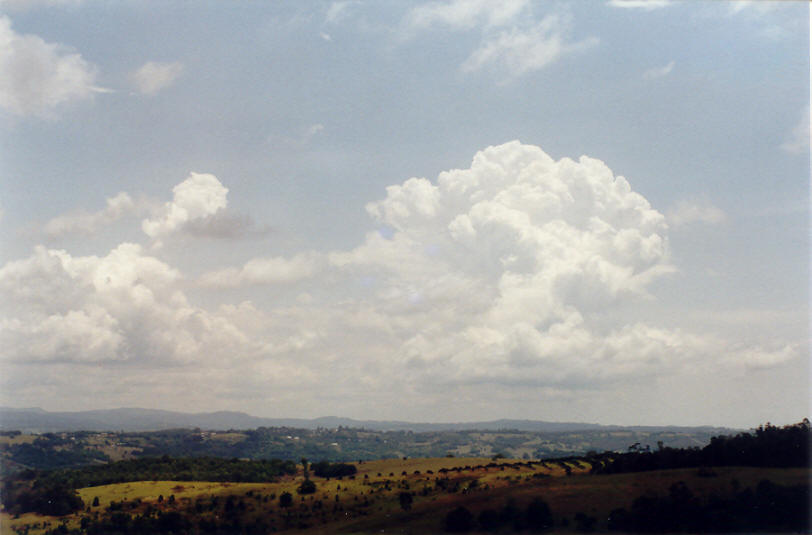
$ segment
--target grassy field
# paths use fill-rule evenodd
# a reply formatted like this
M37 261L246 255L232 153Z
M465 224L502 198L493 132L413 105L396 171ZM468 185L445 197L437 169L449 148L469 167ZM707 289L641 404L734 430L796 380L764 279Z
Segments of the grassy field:
M0 435L0 444L5 445L17 445L27 443L33 443L38 437L37 435L27 434L19 434L21 435L10 436L6 436Z
M131 514L141 514L150 509L188 511L196 507L201 515L221 514L224 501L239 504L242 517L248 522L262 520L282 531L288 529L308 533L436 533L440 531L445 513L462 504L475 515L487 508L497 509L512 501L521 508L537 496L549 504L559 531L574 531L573 517L582 513L596 518L596 529L605 531L607 513L618 507L628 507L633 499L647 492L665 494L673 483L683 481L700 498L756 486L764 478L782 485L808 484L810 472L806 469L748 468L715 468L712 477L701 476L696 468L607 475L590 475L588 463L568 463L571 476L561 464L482 458L433 458L370 461L356 464L358 471L354 476L330 479L312 477L318 490L313 494L301 496L295 491L303 480L302 471L272 483L235 483L156 481L133 482L78 489L89 511L63 518L71 528L78 526L80 515L103 514L113 501ZM10 535L27 524L30 534L35 535L57 525L63 520L27 514L14 519L3 513L0 517L0 534ZM404 492L413 494L412 508L405 512L400 505L399 495ZM278 497L285 492L293 494L293 504L286 508L280 506ZM99 506L91 505L98 496Z

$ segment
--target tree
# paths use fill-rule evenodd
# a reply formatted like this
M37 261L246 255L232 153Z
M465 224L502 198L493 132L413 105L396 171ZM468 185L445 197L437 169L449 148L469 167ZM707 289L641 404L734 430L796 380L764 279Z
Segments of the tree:
M288 492L285 492L280 495L279 500L279 506L285 508L289 507L293 504L293 499L292 494Z
M304 478L305 480L309 480L308 460L305 457L301 458L301 463L303 466L303 472Z
M399 493L399 501L401 508L405 511L410 510L413 502L413 497L411 493L403 491Z

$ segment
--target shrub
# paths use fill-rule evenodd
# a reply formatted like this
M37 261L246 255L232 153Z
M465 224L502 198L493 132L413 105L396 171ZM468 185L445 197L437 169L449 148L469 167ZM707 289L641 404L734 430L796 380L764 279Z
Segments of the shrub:
M474 521L473 516L467 508L461 506L451 511L446 515L444 524L445 530L449 532L462 533L470 531L474 526Z
M308 494L312 494L316 492L316 486L314 482L308 479L303 481L301 485L296 489L298 493L303 495Z

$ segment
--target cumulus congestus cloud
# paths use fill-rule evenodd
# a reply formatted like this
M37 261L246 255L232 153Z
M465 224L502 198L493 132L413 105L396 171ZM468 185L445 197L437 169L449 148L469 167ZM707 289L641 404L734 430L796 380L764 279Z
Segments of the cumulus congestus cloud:
M650 346L680 348L673 335L642 325L624 326L607 333L596 332L589 325L590 314L621 301L643 297L652 281L675 269L670 265L665 218L601 161L590 158L553 160L539 148L513 142L479 151L469 169L441 172L435 184L421 177L387 188L387 198L367 205L369 214L395 231L390 239L373 232L363 245L351 251L332 253L331 264L347 272L363 272L377 277L375 302L385 314L410 327L395 355L406 364L461 381L514 380L549 383L633 373L667 357ZM651 339L646 349L634 348L642 337Z
M588 157L554 160L539 148L514 141L477 152L469 168L444 171L434 180L416 177L387 187L385 196L365 207L381 231L371 231L357 248L327 252L305 251L286 256L266 255L197 276L196 290L218 294L226 304L199 306L183 292L190 280L158 255L164 250L123 242L103 256L75 256L65 251L38 247L29 258L6 263L0 270L0 344L3 359L18 369L30 364L58 363L62 366L102 363L138 369L127 379L160 382L171 392L174 375L151 376L152 370L185 369L203 391L216 392L219 400L243 396L266 400L270 383L299 400L303 391L333 399L364 388L370 399L390 401L429 390L435 402L444 396L437 384L508 389L523 385L562 393L695 370L772 368L798 356L797 345L743 343L705 332L690 332L671 325L656 325L646 317L628 319L629 304L654 299L657 281L675 270L670 257L666 217L602 162ZM160 240L227 209L227 189L214 175L193 173L174 188L174 198L141 225L149 238ZM249 285L257 295L256 302L229 299ZM262 299L265 290L282 297L286 291L300 299Z

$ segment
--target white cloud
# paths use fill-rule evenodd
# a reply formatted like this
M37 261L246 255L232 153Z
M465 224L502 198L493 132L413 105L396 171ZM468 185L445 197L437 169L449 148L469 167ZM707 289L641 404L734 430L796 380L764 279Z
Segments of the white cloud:
M802 110L800 121L793 129L789 137L785 143L781 145L782 149L792 154L801 154L799 155L809 154L810 148L810 108L808 106Z
M114 197L106 199L106 207L99 211L91 213L85 212L80 212L59 216L48 221L43 228L44 233L51 238L56 238L69 234L93 234L101 228L129 215L137 215L145 210L145 204L141 202L137 203L125 192L121 192Z
M598 40L593 37L577 42L568 42L567 37L570 27L569 21L556 15L548 15L532 27L523 29L515 27L499 32L486 38L478 49L473 52L461 66L462 71L471 72L490 67L505 71L509 77L517 77L527 73L541 69L565 55L583 50L597 44Z
M72 256L69 252L38 247L31 257L0 266L0 357L24 385L32 363L53 366L113 362L128 374L107 373L83 384L95 395L121 400L117 391L149 391L160 399L174 400L172 387L181 377L206 391L208 407L231 400L262 405L270 401L308 399L316 412L329 403L351 408L347 393L364 388L366 404L407 399L436 403L456 399L457 393L502 392L508 405L512 389L528 387L556 396L635 383L642 377L663 377L782 366L802 353L800 346L727 340L704 332L692 332L613 312L652 297L656 282L674 270L670 262L666 218L602 162L588 157L554 160L537 147L512 142L478 151L469 168L441 172L435 181L417 177L387 187L385 197L367 205L367 211L387 232L372 232L353 249L261 257L198 277L195 293L215 289L221 298L240 286L275 285L256 295L261 305L246 301L205 308L191 304L181 289L190 284L177 270L133 244L123 243L104 256ZM174 199L146 227L160 238L225 209L227 190L214 176L194 174L176 187ZM60 391L70 388L55 372L48 379ZM14 387L15 392L35 397L36 388Z
M151 96L173 84L183 72L183 64L179 62L147 62L131 74L131 80L136 89L142 94Z
M150 237L157 240L164 236L183 229L188 224L193 224L197 221L206 219L227 207L227 190L213 174L203 174L192 172L188 178L173 188L173 201L165 204L161 215L155 218L145 219L142 223L142 230Z
M771 11L773 11L780 7L781 3L776 1L770 1L760 0L756 1L752 0L735 0L726 3L730 14L736 14L751 10L755 15L762 15Z
M482 25L486 27L498 27L513 23L517 18L529 5L528 0L512 0L500 2L494 2L487 0L454 0L450 2L433 2L421 5L412 9L407 16L407 25L419 28L425 28L437 25L442 25L458 29L468 29Z
M607 4L613 7L619 8L636 9L640 9L648 11L670 6L672 1L668 0L610 0Z
M0 106L18 115L31 115L46 116L60 105L91 98L95 93L109 91L96 85L96 68L77 53L60 44L48 43L36 35L18 34L12 29L10 18L0 15Z
M324 124L318 123L310 126L305 130L304 138L306 142L308 141L317 135L323 132L325 129Z
M241 268L230 268L206 273L200 277L200 282L203 286L220 287L234 287L252 285L291 283L312 277L322 268L323 263L320 255L313 253L302 253L288 259L283 257L257 258L250 260Z
M631 344L622 357L608 345L616 334L596 332L589 324L589 315L622 300L640 298L652 281L672 270L668 260L665 218L600 161L584 157L576 162L566 158L556 162L538 148L513 142L477 153L470 169L441 172L436 184L421 178L412 178L400 185L387 187L387 197L366 207L372 216L396 231L390 240L374 232L356 250L332 253L330 261L338 269L375 280L375 307L384 317L396 319L404 334L396 357L403 364L461 382L518 380L549 384L573 380L578 374L587 379L632 374L646 367L649 357ZM631 359L615 367L615 359Z
M8 263L0 269L0 288L7 299L0 309L0 336L4 350L2 359L20 363L62 361L88 362L115 361L142 363L153 361L155 365L172 365L200 362L216 355L221 358L247 351L250 345L238 329L224 319L191 306L177 287L181 277L179 272L154 257L146 256L139 245L123 243L104 257L73 257L66 252L38 247L30 258Z
M409 11L402 23L403 37L410 38L418 31L438 28L459 31L479 30L482 37L479 45L459 67L464 73L489 68L504 76L504 81L541 69L566 55L583 50L597 44L599 39L591 37L575 42L568 40L572 25L570 15L553 14L537 19L528 0L514 0L507 2L491 2L487 0L454 0L450 2L433 2L416 7Z
M675 227L686 226L695 223L714 224L723 223L726 219L726 213L711 203L708 199L703 197L698 199L690 200L682 200L675 203L668 211L668 222Z
M351 1L335 1L330 4L325 15L325 22L329 24L335 24L340 22L348 16L353 6L360 4L360 1L349 0Z
M652 68L648 70L643 73L643 78L647 80L663 77L669 75L672 71L676 62L670 61L669 63L661 67Z

